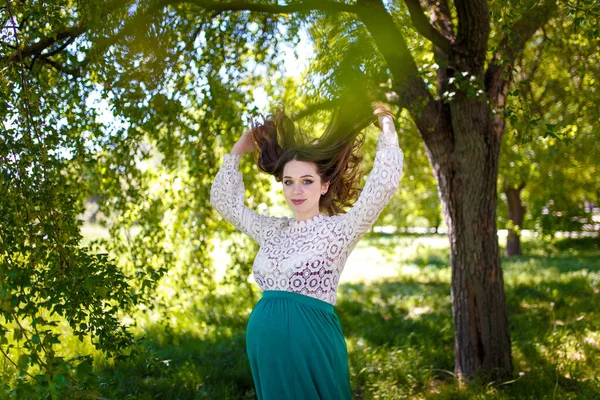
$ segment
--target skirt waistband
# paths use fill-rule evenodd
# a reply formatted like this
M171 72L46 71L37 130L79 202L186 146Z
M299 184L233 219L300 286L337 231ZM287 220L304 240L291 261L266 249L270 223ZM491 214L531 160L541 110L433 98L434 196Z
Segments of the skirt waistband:
M262 298L266 299L273 298L277 298L288 299L306 305L319 308L330 313L334 313L334 305L322 300L306 295L294 292L285 291L277 290L265 290L262 294Z

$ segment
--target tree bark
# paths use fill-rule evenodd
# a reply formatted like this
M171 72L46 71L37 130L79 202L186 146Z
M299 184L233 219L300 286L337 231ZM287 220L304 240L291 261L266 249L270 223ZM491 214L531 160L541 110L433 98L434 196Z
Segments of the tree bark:
M450 105L455 142L455 148L453 153L444 157L450 160L446 163L436 149L432 163L439 165L436 175L445 218L449 231L452 278L451 288L455 331L455 373L462 377L471 378L478 375L486 381L511 378L512 374L512 364L511 347L505 301L504 284L500 262L496 223L497 193L497 177L499 161L500 141L491 128L491 116L488 106L483 102L471 99L460 93Z
M437 126L436 135L427 136L424 140L437 185L450 242L450 260L452 271L451 288L455 334L455 374L468 379L478 376L487 381L507 379L511 378L513 368L502 272L500 261L496 222L497 194L497 177L499 165L500 137L496 135L491 123L492 115L488 105L480 99L471 99L459 91L452 102L441 107L439 119L443 126Z
M506 249L505 253L507 257L517 256L522 254L520 239L520 231L522 227L525 212L525 208L521 200L520 195L526 183L521 183L517 188L506 188L504 191L507 197L508 207L508 218L517 229L509 229L508 233Z

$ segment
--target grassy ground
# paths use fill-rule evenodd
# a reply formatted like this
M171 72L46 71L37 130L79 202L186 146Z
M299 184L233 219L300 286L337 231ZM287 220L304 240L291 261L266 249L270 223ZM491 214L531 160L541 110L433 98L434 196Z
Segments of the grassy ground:
M550 244L533 240L523 243L525 256L502 261L503 265L514 365L514 380L484 385L477 382L462 384L454 378L454 338L451 307L447 236L376 235L362 240L349 260L339 288L336 312L340 318L348 346L352 388L356 399L589 399L600 398L600 239L563 240ZM245 349L245 327L253 306L261 294L255 286L254 298L250 298L245 291L226 291L173 318L170 323L145 321L137 326L147 339L139 357L127 363L97 362L95 366L101 388L96 394L111 399L256 399Z

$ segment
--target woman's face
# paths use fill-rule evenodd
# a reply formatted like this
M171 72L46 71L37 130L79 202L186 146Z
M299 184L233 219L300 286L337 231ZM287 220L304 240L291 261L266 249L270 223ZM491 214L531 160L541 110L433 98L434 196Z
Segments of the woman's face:
M293 211L297 220L305 220L313 217L319 214L319 203L322 193L326 192L329 186L329 182L322 184L315 165L309 162L291 160L284 166L282 183L285 200ZM295 204L294 200L304 200Z

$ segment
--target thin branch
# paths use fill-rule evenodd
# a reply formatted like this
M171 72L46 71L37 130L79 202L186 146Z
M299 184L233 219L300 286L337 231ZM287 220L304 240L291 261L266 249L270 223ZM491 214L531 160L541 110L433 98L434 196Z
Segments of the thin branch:
M143 14L146 15L150 12L167 6L188 3L216 13L227 11L252 11L278 14L286 14L313 10L327 12L348 12L357 13L363 8L359 6L321 0L309 0L304 2L285 5L257 4L242 0L226 2L221 2L205 0L161 0L150 6ZM28 57L44 56L43 51L53 45L65 39L69 43L87 31L89 27L81 22L77 25L57 31L50 35L42 38L37 42L27 47L19 49L12 54L0 58L0 62L5 63L17 62ZM106 43L113 43L134 27L130 25L117 34L107 38ZM51 65L58 70L77 76L76 71L66 69L47 59L47 64ZM106 13L124 5L120 0L115 0L106 7ZM64 44L57 49L47 54L52 55L64 50Z
M47 58L52 56L60 52L70 45L72 43L73 43L76 38L75 36L71 36L63 43L56 49L48 53L41 54L40 56L44 58Z
M586 13L588 16L591 15L596 17L600 16L600 13L595 12L593 12L598 10L597 6L594 6L593 3L589 3L591 4L590 8L585 8L579 7L579 2L575 5L571 4L568 0L559 0L560 2L564 4L569 8Z
M193 33L184 48L188 51L190 51L194 48L194 44L197 38L202 31L204 27L204 23L201 23Z
M81 76L81 71L83 67L87 64L87 59L83 62L82 62L78 68L68 68L50 59L39 57L34 59L34 61L38 60L43 63L49 65L59 72L70 75L75 78ZM32 65L33 67L33 62Z
M86 396L86 397L98 400L110 400L107 398L103 397L87 392L86 392L67 383L66 386L70 389L78 393L78 394ZM66 394L63 391L62 394Z
M452 42L433 26L428 21L425 14L420 5L419 0L404 0L409 10L412 22L417 31L447 54L451 51L452 46Z
M22 372L27 375L35 381L37 381L37 378L36 378L27 372L23 370L9 357L7 353L6 354L0 345L0 351L4 356L7 359L16 367L18 371Z
M66 38L76 38L85 32L88 28L80 24L75 26L64 29L55 33L56 37L44 37L39 41L27 47L17 51L11 55L0 58L3 62L10 63L28 57L39 55L47 48L60 41Z
M0 57L0 63L22 62L26 57L40 56L44 50L56 43L69 38L74 39L86 32L88 28L82 21L80 23L74 26L64 28L54 32L50 35L43 37L37 42L29 46L20 49L8 56ZM127 2L123 2L122 0L113 0L105 6L105 15L118 8L123 7L128 5Z
M6 42L0 41L0 45L8 47L13 49L17 49L17 47Z
M448 4L448 0L427 0L429 13L430 23L434 27L452 42L453 45L456 39L450 9ZM441 95L449 90L448 70L444 67L449 65L450 54L449 54L438 47L434 46L432 50L434 55L434 59L437 65L442 67L436 69L438 95L439 93Z
M518 20L509 31L505 33L502 43L501 48L504 51L510 62L514 62L515 58L522 52L527 42L537 30L544 26L550 18L556 8L555 2L549 0L539 5L533 7Z
M19 24L19 30L21 30L23 29L25 24L30 17L31 17L33 13L29 13L23 18Z
M11 312L11 316L12 315L14 320L17 324L28 342L32 340L27 334L27 331L22 325L17 317L14 312ZM36 357L40 364L47 368L48 366L36 352ZM41 345L44 352L48 353L45 348L42 342L43 341L40 341L40 345ZM33 327L35 328L37 334L37 328Z

